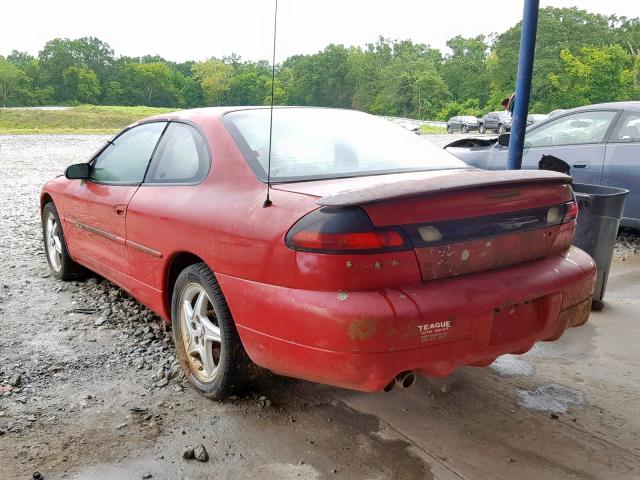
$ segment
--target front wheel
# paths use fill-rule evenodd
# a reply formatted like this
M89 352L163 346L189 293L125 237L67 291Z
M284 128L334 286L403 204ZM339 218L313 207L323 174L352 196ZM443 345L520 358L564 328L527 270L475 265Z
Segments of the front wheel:
M245 383L250 362L241 342L227 303L213 272L203 262L186 267L177 278L172 297L172 323L177 354L185 375L193 386L206 397L222 400L240 387Z
M56 208L52 201L45 205L42 214L42 224L44 245L47 261L53 276L61 280L66 280L77 279L85 273L85 269L72 260L69 254L61 222Z
M469 129L468 126L464 125L463 125L461 129L461 131L464 135L465 134L469 133Z
M498 127L498 133L501 134L505 133L505 129L504 125L500 124Z
M484 134L486 133L486 129L484 125L485 124L480 124L478 129L480 134Z

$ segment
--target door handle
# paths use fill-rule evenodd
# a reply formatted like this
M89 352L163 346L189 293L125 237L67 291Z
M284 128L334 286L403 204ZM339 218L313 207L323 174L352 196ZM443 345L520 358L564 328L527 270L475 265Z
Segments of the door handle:
M126 212L126 206L122 205L116 205L114 208L114 213L119 216L125 216Z
M572 165L572 168L584 169L589 168L590 164L590 162L577 162Z

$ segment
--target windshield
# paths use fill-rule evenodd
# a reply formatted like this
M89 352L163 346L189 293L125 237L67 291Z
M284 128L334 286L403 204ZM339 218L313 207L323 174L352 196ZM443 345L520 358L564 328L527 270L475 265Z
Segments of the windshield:
M465 168L470 167L444 150L409 131L386 120L357 111L316 108L281 108L274 110L271 167L271 180L278 182L334 178L414 171ZM250 109L231 112L224 116L224 121L256 174L261 180L267 181L270 109Z

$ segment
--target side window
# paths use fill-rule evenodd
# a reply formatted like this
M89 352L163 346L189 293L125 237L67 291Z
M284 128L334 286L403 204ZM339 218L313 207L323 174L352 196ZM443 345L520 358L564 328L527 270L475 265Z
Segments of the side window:
M531 131L525 135L525 147L572 145L602 143L609 128L613 120L617 116L617 111L591 111L577 113L559 118Z
M622 121L620 127L610 140L617 143L640 142L640 113L630 113Z
M91 175L91 179L102 182L126 184L135 183L141 183L143 179L153 152L166 125L166 122L154 122L134 127L117 137L94 161Z
M148 172L145 183L194 183L203 180L209 171L210 162L208 150L204 139L197 129L189 125L181 123L170 123L159 145Z

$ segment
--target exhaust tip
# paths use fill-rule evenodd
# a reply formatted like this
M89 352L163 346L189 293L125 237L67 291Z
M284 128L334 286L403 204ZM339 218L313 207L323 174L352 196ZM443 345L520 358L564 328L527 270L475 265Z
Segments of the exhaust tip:
M416 377L415 373L409 371L407 372L403 372L397 375L395 380L400 386L400 387L404 389L409 388L414 384Z
M390 392L395 386L396 380L395 378L391 380L383 389L384 392Z

